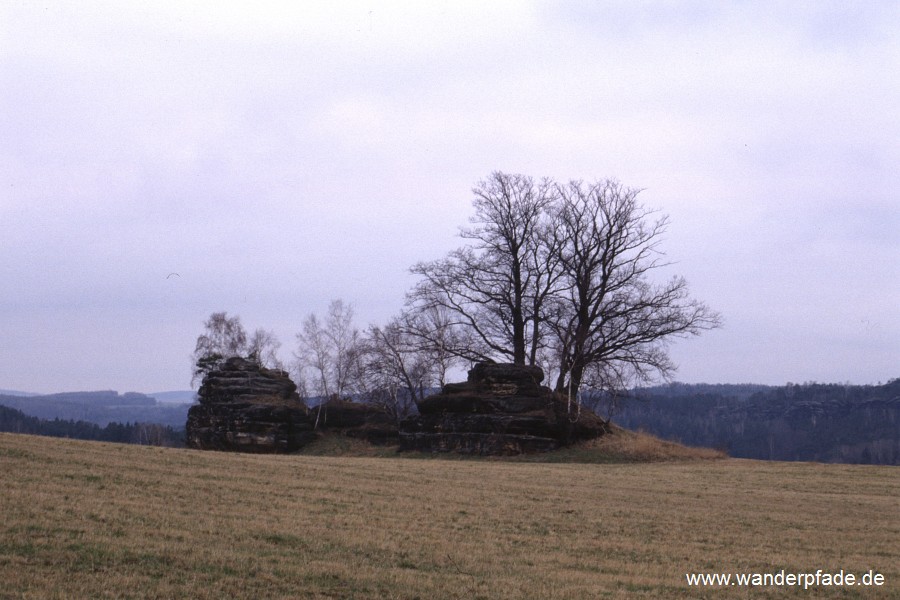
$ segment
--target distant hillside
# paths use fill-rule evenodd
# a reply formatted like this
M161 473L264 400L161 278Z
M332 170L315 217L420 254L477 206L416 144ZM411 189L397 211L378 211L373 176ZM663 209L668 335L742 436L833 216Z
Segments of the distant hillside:
M177 447L183 446L184 433L182 429L150 423L111 423L103 427L87 422L55 419L51 421L29 416L18 410L0 405L0 431L7 432L86 440Z
M33 396L37 394L13 390L0 389L0 395L15 396Z
M612 420L627 429L643 430L663 438L693 445L720 448L735 457L771 460L810 461L900 465L900 378L879 386L861 386L815 383L777 387L745 385L694 385L676 384L638 390Z
M192 390L182 390L180 391L154 392L146 395L154 398L158 401L164 403L194 403L197 399L197 392Z
M28 415L47 420L57 419L90 422L102 427L114 422L121 423L157 423L182 429L186 421L189 404L162 403L147 395L132 392L120 394L114 391L93 391L91 392L70 392L58 394L29 396L0 395L0 405L16 409Z

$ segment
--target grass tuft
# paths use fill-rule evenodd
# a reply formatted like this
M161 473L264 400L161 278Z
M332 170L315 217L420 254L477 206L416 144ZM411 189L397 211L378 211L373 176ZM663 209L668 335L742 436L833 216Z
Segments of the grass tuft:
M570 455L573 462L654 462L677 461L717 460L727 458L727 454L721 451L708 448L686 446L678 443L663 440L645 432L636 432L614 427L613 432L605 436L576 445L567 452L565 448L561 451L564 456Z

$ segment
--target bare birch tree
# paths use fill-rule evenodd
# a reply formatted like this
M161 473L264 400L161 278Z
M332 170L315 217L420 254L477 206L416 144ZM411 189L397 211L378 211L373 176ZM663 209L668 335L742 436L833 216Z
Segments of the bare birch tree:
M227 312L214 312L204 324L205 331L198 337L192 357L193 370L192 377L192 384L210 371L220 367L224 360L233 356L244 356L247 351L247 336L239 316L228 317Z
M314 391L324 398L343 398L355 391L354 386L359 380L360 356L360 333L353 323L353 308L339 299L330 303L326 319L323 323L315 313L311 314L304 320L301 332L297 334L298 348L296 356L301 366L311 371Z
M431 305L420 310L404 311L396 321L408 340L408 344L412 346L414 352L423 355L432 367L435 385L442 388L447 382L447 373L461 362L460 357L465 355L463 349L473 344L471 337L465 329L454 323L452 314L446 308Z
M272 331L259 328L253 332L247 342L247 356L261 365L266 368L284 370L284 365L277 355L278 350L281 346L281 343Z
M239 316L228 317L227 312L214 312L204 324L205 332L198 337L192 359L194 367L193 371L192 384L210 371L221 367L226 359L237 356L249 359L266 368L283 369L283 365L276 353L281 345L274 333L261 328L256 330L249 338Z
M430 354L421 350L416 339L403 327L402 318L395 318L383 327L372 325L369 329L365 338L362 376L365 389L364 397L367 401L380 407L388 414L398 421L410 414L415 403L424 398L430 387L434 384L437 368Z

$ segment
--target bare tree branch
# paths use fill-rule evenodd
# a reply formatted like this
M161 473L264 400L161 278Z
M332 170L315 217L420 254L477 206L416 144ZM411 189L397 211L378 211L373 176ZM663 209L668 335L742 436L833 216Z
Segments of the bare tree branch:
M554 199L555 189L549 180L535 182L528 176L496 172L473 189L475 214L471 219L472 227L461 230L461 237L472 242L442 260L420 263L410 270L423 278L409 295L409 304L419 310L442 309L452 314L456 325L468 330L474 344L467 348L456 348L458 356L473 359L496 357L518 364L533 364L542 345L542 305L557 282L550 255L540 241L546 234L545 216Z
M677 276L661 286L649 281L650 272L665 266L658 245L668 223L668 217L657 217L637 202L638 190L625 188L618 182L607 180L587 185L577 181L559 187L560 199L555 214L559 261L567 293L557 299L551 320L558 342L560 364L556 386L557 391L578 390L589 371L594 370L595 381L620 382L629 378L644 380L654 374L668 375L674 368L665 349L665 342L672 337L696 334L721 324L720 316L701 303L690 298L685 280Z

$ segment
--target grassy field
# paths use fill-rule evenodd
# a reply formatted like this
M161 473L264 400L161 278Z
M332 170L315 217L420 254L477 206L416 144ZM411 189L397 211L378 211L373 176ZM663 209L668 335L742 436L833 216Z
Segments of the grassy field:
M750 598L765 597L838 598L900 598L900 468L780 463L733 460L671 460L656 462L617 462L606 446L589 447L543 459L569 462L421 459L374 456L259 456L95 443L0 434L0 599L25 598ZM862 574L872 569L886 577L878 588L687 587L685 572L791 572L840 571ZM334 443L318 452L360 454L359 449ZM675 458L675 452L637 448L658 458Z

